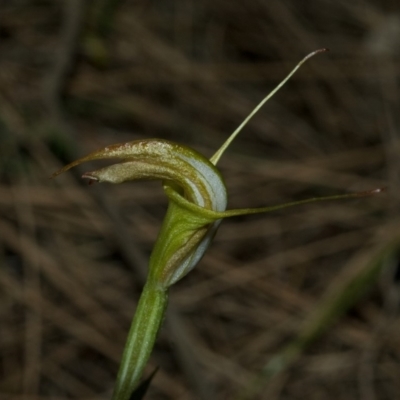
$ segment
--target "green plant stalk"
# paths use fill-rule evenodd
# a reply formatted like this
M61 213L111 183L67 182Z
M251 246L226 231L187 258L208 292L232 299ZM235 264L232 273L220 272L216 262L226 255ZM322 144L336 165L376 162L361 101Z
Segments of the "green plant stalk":
M168 301L168 291L153 282L148 281L144 287L132 322L123 354L112 399L115 400L128 400L141 378L145 367L151 354L156 339L165 314Z

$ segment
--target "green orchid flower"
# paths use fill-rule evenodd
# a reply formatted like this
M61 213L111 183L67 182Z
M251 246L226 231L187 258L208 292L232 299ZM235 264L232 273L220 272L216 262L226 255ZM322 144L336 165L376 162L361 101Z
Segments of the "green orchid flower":
M216 166L221 156L240 131L255 114L287 81L307 59L327 49L320 49L306 56L290 73L251 113L213 156L210 160L191 148L162 139L153 139L141 140L105 147L71 163L55 173L54 177L84 162L100 159L120 159L121 162L84 174L83 178L98 182L121 183L129 180L150 179L161 180L169 202L168 209L150 258L148 277L139 301L130 330L121 363L112 400L128 400L139 383L152 350L166 311L169 288L192 270L199 261L209 246L222 219L233 216L262 213L296 205L320 201L366 196L376 193L380 190L310 199L275 206L251 209L227 210L227 191L222 177Z

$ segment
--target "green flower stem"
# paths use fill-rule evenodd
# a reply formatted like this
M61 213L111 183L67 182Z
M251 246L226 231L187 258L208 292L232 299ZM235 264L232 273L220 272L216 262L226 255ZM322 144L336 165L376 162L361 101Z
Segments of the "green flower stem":
M131 326L121 362L117 380L112 399L115 400L129 400L132 393L138 385L153 348L158 332L163 321L168 301L168 291L155 282L148 281L144 287Z

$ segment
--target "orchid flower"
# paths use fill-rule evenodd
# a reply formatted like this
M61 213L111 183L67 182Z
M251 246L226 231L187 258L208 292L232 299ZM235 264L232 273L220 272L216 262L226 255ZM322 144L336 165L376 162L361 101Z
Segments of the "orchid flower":
M324 200L332 200L372 195L380 190L308 199L276 206L250 209L226 210L227 202L227 191L222 177L216 166L220 158L233 140L247 123L257 112L289 79L305 61L318 53L325 52L325 48L308 54L290 73L251 113L213 156L209 160L198 152L186 146L161 139L148 139L113 145L103 148L73 162L53 174L54 177L84 162L100 159L120 159L121 162L90 172L85 173L82 177L98 182L120 183L131 180L146 179L161 180L169 202L168 209L150 258L148 276L135 313L124 351L112 400L128 400L140 381L144 369L148 361L165 314L170 286L180 280L196 266L210 244L222 219L235 216L266 212L301 204Z

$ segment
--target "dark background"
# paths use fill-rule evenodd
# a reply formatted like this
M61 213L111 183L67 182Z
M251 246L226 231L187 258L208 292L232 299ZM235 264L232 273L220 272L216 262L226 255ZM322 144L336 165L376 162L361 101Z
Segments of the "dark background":
M369 198L315 204L278 212L224 221L208 253L194 271L172 289L168 315L146 374L160 366L147 399L234 399L269 360L303 336L303 352L280 373L264 382L261 393L250 398L327 400L358 399L400 399L400 322L397 311L398 301L399 185L400 73L400 6L398 0L332 1L325 0L165 1L72 0L68 1L1 0L0 9L0 398L13 400L88 399L110 398L124 342L143 282L143 273L167 205L159 182L87 187L75 170L52 181L47 178L62 165L103 145L156 136L186 144L210 157L255 106L307 53L326 46L331 52L316 56L259 112L219 162L230 194L229 208L261 206L318 196L388 187L387 193Z

